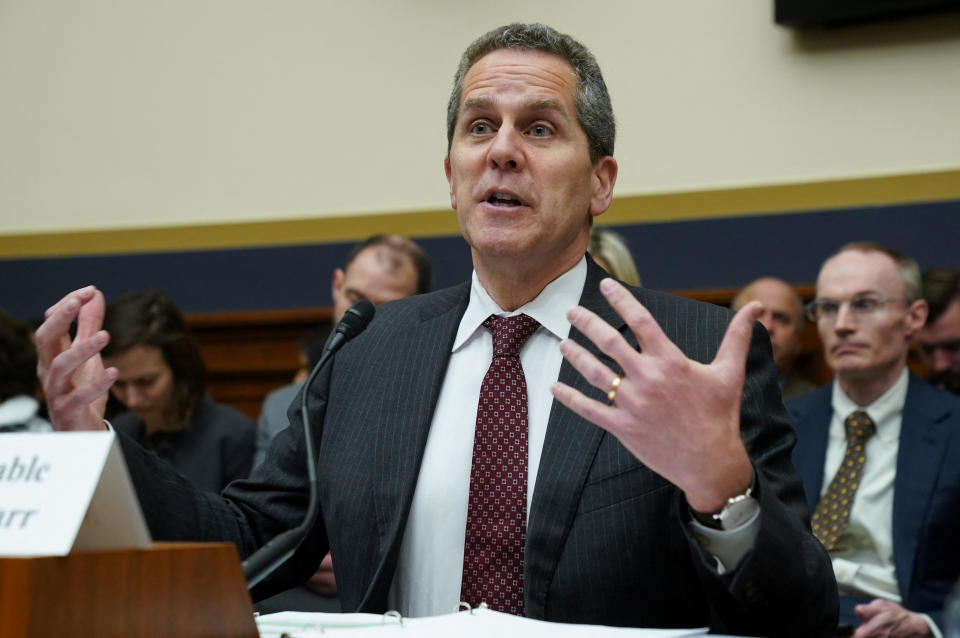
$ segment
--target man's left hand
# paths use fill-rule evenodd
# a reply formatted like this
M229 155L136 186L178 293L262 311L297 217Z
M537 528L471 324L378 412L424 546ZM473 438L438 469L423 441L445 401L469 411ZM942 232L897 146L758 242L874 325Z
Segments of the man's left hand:
M862 623L853 634L852 638L929 638L933 635L925 618L921 615L907 610L897 603L882 599L875 599L869 603L855 606L854 612Z
M743 493L752 482L752 467L740 434L740 406L747 357L754 321L763 307L755 301L743 307L731 321L713 362L708 365L690 360L666 336L647 309L626 289L611 279L601 281L600 291L638 339L639 352L613 327L585 308L575 307L567 313L571 323L625 371L612 404L597 401L558 381L551 390L560 402L584 418L610 432L643 463L684 491L688 504L696 511L710 513L721 511L728 498ZM580 345L567 338L560 346L564 357L595 387L609 391L616 374Z

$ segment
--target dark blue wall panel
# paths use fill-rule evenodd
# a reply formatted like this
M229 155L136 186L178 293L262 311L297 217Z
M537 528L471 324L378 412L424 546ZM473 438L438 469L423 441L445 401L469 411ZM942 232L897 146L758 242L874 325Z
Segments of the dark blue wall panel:
M758 276L772 273L794 283L812 283L824 258L846 241L870 239L887 244L915 257L923 268L960 265L960 201L882 207L613 226L629 243L646 286L668 290L737 287ZM332 270L341 264L352 243L85 257L0 260L0 305L16 316L34 319L67 291L94 282L110 299L134 289L153 287L165 289L186 312L202 312L299 308L331 305L330 280ZM418 240L435 262L435 287L450 286L468 277L471 270L469 248L458 236Z

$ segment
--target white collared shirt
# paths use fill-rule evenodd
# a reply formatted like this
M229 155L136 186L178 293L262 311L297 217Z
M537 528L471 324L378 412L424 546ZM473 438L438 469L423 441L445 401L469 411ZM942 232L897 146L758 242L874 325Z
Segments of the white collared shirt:
M877 432L865 443L866 461L851 511L848 528L841 536L839 546L831 555L840 594L882 598L898 602L902 600L897 581L893 552L892 529L894 484L903 408L907 395L908 373L905 367L899 378L886 392L868 406L860 407L842 391L838 382L834 383L832 399L833 415L831 419L821 495L825 492L841 464L846 448L845 418L854 411L865 410L875 424Z

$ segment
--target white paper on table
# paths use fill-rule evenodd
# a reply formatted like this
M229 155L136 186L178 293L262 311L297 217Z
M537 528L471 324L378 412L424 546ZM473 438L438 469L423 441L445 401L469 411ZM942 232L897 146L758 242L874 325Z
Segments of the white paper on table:
M488 638L493 635L502 638L562 638L568 636L606 638L678 638L706 634L707 628L685 629L656 629L626 628L576 624L555 623L514 616L487 609L423 618L404 618L401 625L397 618L373 614L339 614L296 612L282 612L258 617L257 624L262 638L278 638L283 632L294 638L312 638L320 635L359 638L390 636L401 636L405 638L448 638L453 635L459 638Z

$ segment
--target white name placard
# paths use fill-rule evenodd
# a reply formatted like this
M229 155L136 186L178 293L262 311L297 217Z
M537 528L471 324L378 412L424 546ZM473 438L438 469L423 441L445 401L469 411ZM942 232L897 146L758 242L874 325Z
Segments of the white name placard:
M72 551L145 548L150 546L151 540L114 432L21 433L0 435L0 556L35 556L66 555Z

